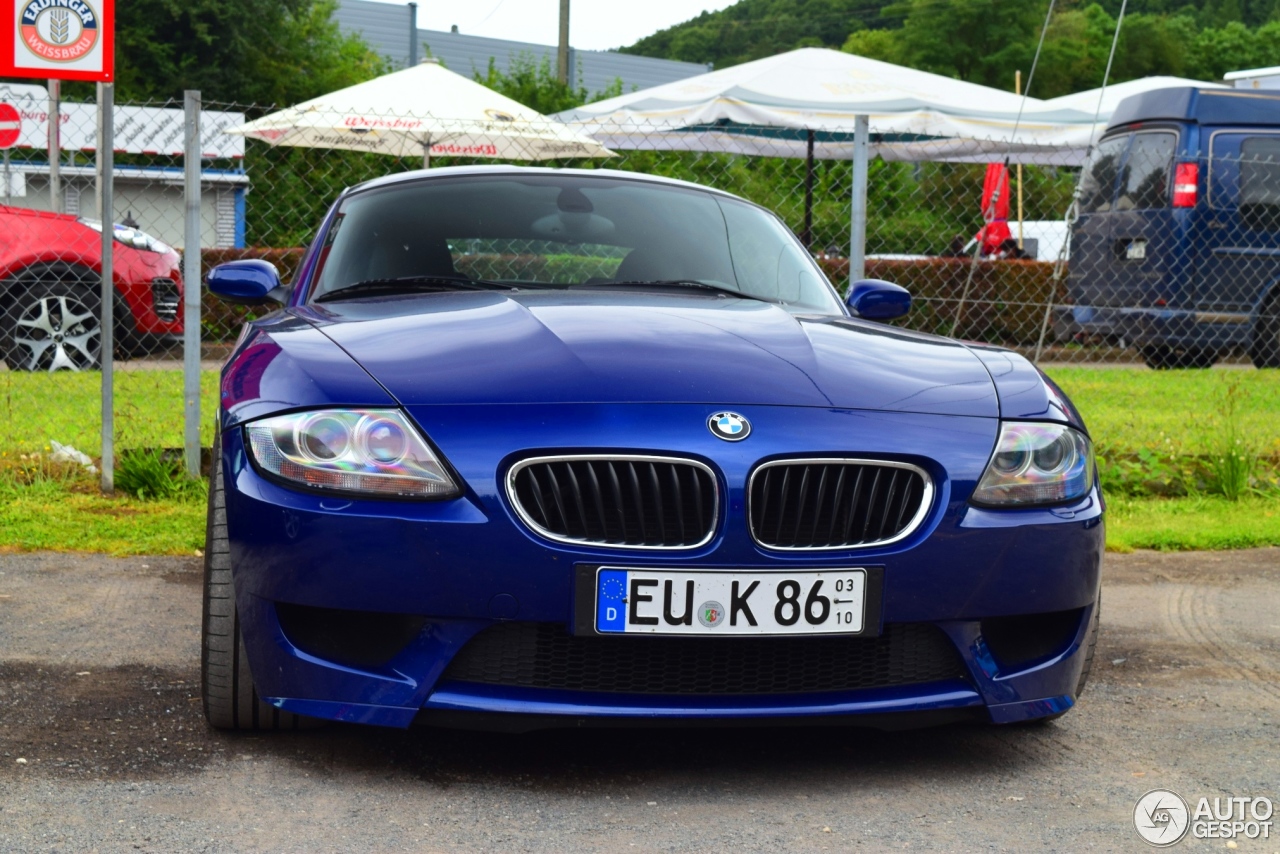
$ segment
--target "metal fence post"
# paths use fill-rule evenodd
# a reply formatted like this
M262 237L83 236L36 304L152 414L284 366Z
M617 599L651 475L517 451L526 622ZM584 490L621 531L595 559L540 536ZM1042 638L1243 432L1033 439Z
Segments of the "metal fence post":
M97 190L101 223L101 316L100 339L101 383L101 489L108 493L114 491L113 363L114 331L113 245L114 239L113 190L114 166L113 84L98 83L97 88L98 106L97 151Z
M47 142L49 173L50 210L56 213L61 213L65 210L61 192L60 167L60 146L61 128L60 105L60 80L50 79L48 83L47 132Z
M409 56L408 67L412 67L418 65L419 41L417 14L418 4L415 2L408 2L409 16Z
M867 221L867 191L868 179L869 117L865 115L855 116L850 241L849 264L849 283L853 282L865 277L865 244Z
M201 261L201 187L202 143L200 129L201 96L199 91L187 90L184 94L185 145L184 150L185 194L185 235L183 253L184 311L184 443L186 472L193 478L200 477L201 449L200 439L201 317L202 266Z

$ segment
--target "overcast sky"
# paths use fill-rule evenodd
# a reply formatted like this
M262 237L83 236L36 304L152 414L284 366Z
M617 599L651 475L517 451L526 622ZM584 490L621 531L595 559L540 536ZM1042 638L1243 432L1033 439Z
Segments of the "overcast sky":
M571 0L570 42L574 47L584 49L607 49L628 45L653 32L689 19L706 10L718 10L733 4L734 0L610 0ZM436 0L418 0L418 23L422 29L447 30L454 24L465 34L554 45L558 40L559 0L468 0L464 3L443 3ZM404 6L408 0L381 0Z

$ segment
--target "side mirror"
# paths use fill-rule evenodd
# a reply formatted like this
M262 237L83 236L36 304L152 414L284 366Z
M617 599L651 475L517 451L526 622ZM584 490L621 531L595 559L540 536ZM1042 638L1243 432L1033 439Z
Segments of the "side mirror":
M904 316L911 308L911 295L906 289L887 281L872 279L854 281L851 287L846 303L856 317L871 320L888 320Z
M290 291L281 284L277 268L269 262L259 259L242 259L218 265L208 275L206 280L210 291L224 301L238 304L255 305L273 302L283 304L287 301Z

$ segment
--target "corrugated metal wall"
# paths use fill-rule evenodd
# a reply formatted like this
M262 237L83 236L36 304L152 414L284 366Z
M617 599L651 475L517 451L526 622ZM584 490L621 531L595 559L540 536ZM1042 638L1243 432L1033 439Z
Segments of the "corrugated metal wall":
M602 51L572 50L571 65L587 90L593 93L604 90L617 79L622 79L624 93L706 73L709 69L703 65ZM429 55L441 60L449 69L467 76L486 70L491 56L500 70L505 71L514 57L525 54L540 60L546 56L554 67L556 47L552 46L487 38L463 34L419 29L419 56ZM358 32L373 49L389 58L395 66L402 67L409 61L409 6L363 0L340 0L334 17L345 32Z

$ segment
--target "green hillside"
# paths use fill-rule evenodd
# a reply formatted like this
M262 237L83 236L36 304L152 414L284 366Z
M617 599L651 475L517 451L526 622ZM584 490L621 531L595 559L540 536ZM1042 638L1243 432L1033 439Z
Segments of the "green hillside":
M888 4L874 0L742 0L720 12L707 13L639 40L623 52L695 62L712 62L718 69L807 45L835 48L1001 88L1013 89L1013 70L1029 70L1049 0L900 0ZM1118 81L1159 74L1215 79L1234 69L1280 65L1280 0L1130 0L1111 80ZM1047 36L1035 94L1048 97L1099 85L1121 0L1092 3L1058 0Z
M719 68L806 46L840 47L851 31L881 25L881 3L874 0L741 0L719 12L703 13L688 21L653 34L620 51L627 53L703 63L712 62Z

